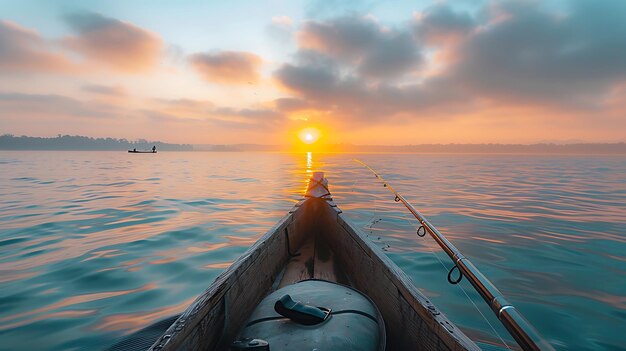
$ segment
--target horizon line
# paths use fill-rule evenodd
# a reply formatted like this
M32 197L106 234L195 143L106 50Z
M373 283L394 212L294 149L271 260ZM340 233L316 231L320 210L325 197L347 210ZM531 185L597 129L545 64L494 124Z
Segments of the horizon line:
M498 146L527 146L550 145L560 146L577 145L615 145L626 144L626 140L620 141L586 141L578 140L550 141L546 140L526 143L520 142L437 142L413 144L363 144L346 142L326 143L319 142L314 144L316 146L346 146L369 147L402 147L425 146L450 146L454 145L467 146L489 145ZM0 137L46 139L53 140L67 137L76 138L86 138L96 140L111 140L132 143L155 143L175 145L206 146L253 146L276 147L292 147L293 144L272 144L241 142L223 143L183 143L158 140L150 140L142 138L133 139L112 137L98 137L82 135L58 134L55 136L42 136L16 135L9 133L3 133Z

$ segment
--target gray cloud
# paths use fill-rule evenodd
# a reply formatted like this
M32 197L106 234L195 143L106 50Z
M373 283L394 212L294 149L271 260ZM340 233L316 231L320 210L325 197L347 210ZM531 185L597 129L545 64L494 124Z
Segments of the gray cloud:
M286 64L274 73L277 79L295 94L298 98L279 101L276 107L286 112L300 109L304 107L323 111L332 112L346 120L368 120L373 121L393 118L402 114L429 111L436 107L440 108L438 113L445 113L457 109L459 105L467 106L468 102L461 99L462 94L448 79L434 78L421 84L413 84L398 86L391 84L380 84L370 85L365 78L353 75L343 75L329 67L325 69L321 66L315 67L304 64L298 65ZM462 105L457 103L463 101Z
M120 109L113 105L93 103L86 103L75 99L60 95L49 94L45 95L39 94L7 93L0 93L0 111L6 117L23 117L31 115L61 116L69 118L117 118Z
M339 13L367 13L376 5L377 1L375 0L353 0L349 1L341 0L309 0L305 6L305 13L307 18L314 18L318 19L322 18L335 17Z
M503 3L492 9L485 21L493 23L475 32L456 49L457 65L451 69L449 75L469 89L475 89L476 93L507 101L529 101L575 107L592 106L602 104L602 98L614 84L626 78L626 1L588 1L578 0L569 2L570 8L566 15L547 12L534 3L515 1Z
M512 0L485 5L478 16L454 10L445 4L438 4L427 9L404 27L397 29L385 29L373 20L356 16L309 22L303 27L299 50L292 61L281 66L275 73L275 78L292 93L292 97L276 102L276 108L286 112L313 107L348 120L382 121L391 118L406 120L437 117L470 115L478 109L530 107L540 114L568 111L577 113L584 109L597 112L585 114L591 118L614 115L607 101L612 90L626 81L626 2L615 0L595 2L580 0L571 1L563 12L557 13L546 9L538 2ZM431 51L441 58L440 69L424 74L428 69L415 71L416 66L404 67L393 58L396 53L402 62L420 63L421 52ZM399 44L409 42L408 32L414 32L413 44ZM387 66L398 66L397 71L387 71ZM382 67L367 61L370 57ZM378 59L375 52L383 53Z
M126 133L133 121L128 115L128 111L112 104L91 101L87 102L60 95L46 94L0 93L0 120L6 132L28 135L84 134L109 135L119 136L119 132Z
M256 122L263 121L278 121L282 120L284 116L282 114L271 109L259 108L246 108L242 109L224 108L218 108L213 111L213 114L217 116L229 116L242 117Z
M404 28L400 30L383 27L371 18L360 16L347 16L324 21L310 21L305 24L300 32L300 46L319 51L339 61L352 65L356 64L358 73L371 78L389 79L417 68L423 61L420 50L413 37L409 28Z
M274 104L275 108L279 111L287 112L292 112L304 110L311 108L310 104L306 101L302 99L296 98L280 98L275 100L274 99Z
M386 29L371 19L358 16L331 19L326 22L308 22L301 32L300 42L302 47L294 56L293 62L284 64L273 74L278 81L296 96L277 101L275 106L282 111L287 112L310 108L333 113L347 120L366 119L373 121L384 118L392 118L411 111L430 109L438 104L449 104L444 110L448 111L456 105L452 99L459 97L458 89L448 83L448 79L437 78L429 79L424 82L399 85L395 84L396 78L413 71L422 62L421 51L411 33L413 29L409 25L397 30Z
M285 64L275 72L275 77L286 87L300 94L312 99L323 99L332 96L338 82L338 72L330 59L326 58L320 58L322 55L308 51L299 53L299 57L307 57L311 58L316 57L313 60L307 59L295 64ZM323 65L324 60L329 62ZM318 59L321 62L313 62Z
M246 52L226 51L221 52L203 53L192 54L188 59L197 72L201 74L202 78L209 82L225 84L245 84L249 82L253 83L259 81L259 75L258 71L261 65L262 61L260 57L251 53Z
M202 119L183 117L177 115L155 110L144 109L139 111L139 113L150 120L150 122L166 124L186 125L184 126L202 124L211 122L207 119Z
M146 138L172 138L173 132L177 135L193 135L196 139L198 134L224 141L230 140L228 131L237 130L244 135L255 135L260 128L272 128L286 121L280 112L268 109L254 107L241 109L215 107L211 102L199 100L153 100L149 109L132 109L123 104L106 104L79 100L59 95L45 95L14 93L0 93L0 123L10 125L10 129L3 129L5 133L36 135L74 134L112 136L134 138L140 136ZM180 142L190 142L187 138Z
M112 86L93 84L89 84L81 87L83 91L97 95L107 96L112 97L121 97L126 96L126 90L121 86Z
M208 101L203 100L181 99L172 100L162 99L155 100L158 109L148 111L149 116L166 120L166 117L173 121L177 119L182 120L191 119L196 122L203 121L218 126L227 126L233 128L250 128L263 126L276 125L285 121L285 117L283 113L274 109L257 107L245 108L220 107Z
M158 104L161 108L171 108L192 111L200 111L204 112L213 110L216 106L211 101L205 100L186 99L154 99L154 102Z
M157 64L162 57L163 44L161 38L153 33L129 23L95 13L75 13L64 16L65 20L74 31L76 35L65 38L64 42L66 46L90 60L112 68L127 72L136 72L149 70Z
M416 36L425 42L435 45L439 44L438 42L447 40L470 34L475 28L476 22L469 13L460 11L454 11L451 7L444 3L439 3L429 7L422 12L415 21L414 28Z

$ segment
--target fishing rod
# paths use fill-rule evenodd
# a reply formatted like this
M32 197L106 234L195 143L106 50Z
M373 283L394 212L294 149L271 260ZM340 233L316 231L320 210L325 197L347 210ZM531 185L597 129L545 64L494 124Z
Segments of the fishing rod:
M419 222L420 226L417 230L417 235L423 237L428 233L437 243L455 264L448 273L448 281L452 284L458 284L464 276L471 284L489 306L496 316L523 350L527 351L544 350L554 351L554 349L535 329L489 280L485 277L471 261L467 258L416 209L379 174L373 169L362 161L354 160L369 169L395 196L395 202L401 202L408 209ZM452 279L452 273L458 269L459 275L457 279Z

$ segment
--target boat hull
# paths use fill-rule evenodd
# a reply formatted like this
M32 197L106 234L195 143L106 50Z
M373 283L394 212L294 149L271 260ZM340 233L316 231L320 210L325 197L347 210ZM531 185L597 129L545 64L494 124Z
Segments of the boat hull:
M300 202L268 232L264 235L210 285L164 334L156 341L150 350L226 350L255 308L263 298L290 279L295 281L307 279L306 272L287 270L290 261L299 259L291 256L302 248L311 237L316 235L331 249L335 261L344 271L349 284L369 297L380 310L386 325L386 350L479 350L479 348L423 295L419 291L404 272L383 253L381 249L374 245L347 219L333 202L322 198L309 198ZM333 274L330 269L310 278L325 278L324 274Z

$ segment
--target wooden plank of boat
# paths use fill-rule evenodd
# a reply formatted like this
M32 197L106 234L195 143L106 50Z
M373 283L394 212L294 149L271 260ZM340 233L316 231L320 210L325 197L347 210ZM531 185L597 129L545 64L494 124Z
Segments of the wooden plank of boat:
M323 173L314 173L304 200L300 202L283 218L213 282L204 293L200 295L151 347L153 351L172 350L225 350L229 347L261 300L275 290L308 278L321 278L329 281L347 284L368 296L378 308L386 325L386 350L480 350L477 346L425 297L402 271L376 246L366 239L364 235L346 219L339 208L333 202Z
M142 151L132 150L128 150L128 153L157 153L156 149L155 151Z

